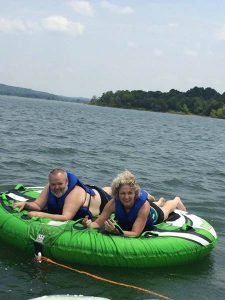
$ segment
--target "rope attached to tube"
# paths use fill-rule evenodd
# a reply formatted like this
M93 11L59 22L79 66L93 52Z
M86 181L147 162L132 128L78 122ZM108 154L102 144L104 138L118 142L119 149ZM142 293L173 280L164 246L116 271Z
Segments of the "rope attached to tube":
M85 275L93 278L97 280L103 281L108 283L129 288L135 289L135 290L143 292L147 294L150 294L159 298L159 299L166 300L172 300L172 299L168 297L158 293L142 288L137 286L124 283L111 280L95 275L88 272L76 269L60 263L58 263L46 257L42 256L41 257L41 261L39 256L39 262L43 261L53 264L68 270L76 272L80 274L84 274Z

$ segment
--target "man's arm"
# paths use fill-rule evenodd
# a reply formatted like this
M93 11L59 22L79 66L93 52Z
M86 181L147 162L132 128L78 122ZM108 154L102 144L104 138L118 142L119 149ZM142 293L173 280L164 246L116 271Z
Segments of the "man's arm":
M21 201L14 203L13 207L16 208L17 206L20 210L20 211L24 209L37 211L41 211L46 204L47 203L48 191L49 185L46 185L36 200L32 202L21 202Z
M38 217L48 218L59 221L65 221L73 219L79 209L83 206L85 197L85 193L83 189L79 186L75 186L73 190L66 197L62 212L62 214L52 214L39 211L33 211L28 214L29 217L35 216ZM39 201L38 205L43 205L42 199L39 199Z

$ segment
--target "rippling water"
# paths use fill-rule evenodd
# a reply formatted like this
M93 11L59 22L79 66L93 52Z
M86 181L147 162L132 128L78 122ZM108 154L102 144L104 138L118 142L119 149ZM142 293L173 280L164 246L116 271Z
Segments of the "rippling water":
M0 154L1 169L0 178L0 189L4 190L19 182L28 185L45 185L49 170L55 167L62 167L75 172L84 182L101 186L109 185L116 174L127 168L135 173L141 186L155 195L169 198L178 195L182 197L188 210L208 220L215 228L220 238L219 243L209 256L197 264L187 266L159 269L132 270L108 268L96 268L85 266L75 266L78 268L111 279L143 287L174 299L225 299L225 236L224 232L225 200L225 142L224 135L225 121L221 120L194 116L188 116L99 107L73 103L0 96L0 135L1 139ZM28 299L44 295L57 294L79 294L105 297L111 299L149 299L158 298L130 289L111 285L47 264L37 264L4 245L0 246L0 299Z

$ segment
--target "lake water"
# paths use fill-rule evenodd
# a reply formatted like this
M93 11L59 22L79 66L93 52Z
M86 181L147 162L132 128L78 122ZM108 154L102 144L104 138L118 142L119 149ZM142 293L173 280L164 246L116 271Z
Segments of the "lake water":
M124 269L81 266L72 266L78 269L109 279L138 286L174 299L225 299L225 293L225 186L225 120L214 119L196 116L187 116L92 106L74 103L0 96L0 135L1 139L0 154L1 169L0 178L0 189L4 190L18 182L28 185L46 185L48 171L56 167L61 167L74 172L86 183L102 186L109 185L114 177L126 168L134 172L141 186L157 197L162 196L169 198L180 195L189 211L207 220L213 225L219 236L219 243L209 256L202 261L191 265L170 268L152 269ZM113 299L130 299L134 300L159 298L132 289L110 284L46 263L38 264L4 244L0 245L0 299L28 299L40 296L53 294L88 295Z

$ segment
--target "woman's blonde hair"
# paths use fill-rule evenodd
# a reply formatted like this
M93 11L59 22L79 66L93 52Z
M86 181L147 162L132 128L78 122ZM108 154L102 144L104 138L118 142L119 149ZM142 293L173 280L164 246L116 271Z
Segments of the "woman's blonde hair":
M112 187L112 196L115 198L119 198L119 192L120 188L124 185L129 185L135 192L135 198L137 198L139 194L140 188L139 184L136 182L136 178L135 177L130 171L126 170L125 171L119 174L115 178L112 182L111 189Z

